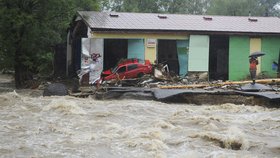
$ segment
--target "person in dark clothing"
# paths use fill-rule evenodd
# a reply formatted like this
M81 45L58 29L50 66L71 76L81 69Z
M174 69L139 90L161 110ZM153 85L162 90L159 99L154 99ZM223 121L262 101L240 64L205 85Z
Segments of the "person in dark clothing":
M257 69L258 61L256 57L251 57L249 60L250 66L250 70L249 68L250 72L250 75L253 82L252 84L255 84L256 74Z

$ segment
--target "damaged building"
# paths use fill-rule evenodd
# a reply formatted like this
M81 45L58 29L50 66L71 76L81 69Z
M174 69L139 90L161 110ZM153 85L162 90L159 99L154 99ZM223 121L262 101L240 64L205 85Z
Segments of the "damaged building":
M278 62L280 46L280 19L276 17L251 17L229 16L218 16L171 14L139 13L99 12L87 11L79 11L72 22L68 32L67 49L67 75L73 75L83 67L88 62L89 58L96 55L100 55L98 69L93 73L100 75L101 71L114 67L120 59L135 58L146 60L150 60L151 63L160 63L167 64L170 71L182 77L193 74L199 73L203 73L207 74L209 80L242 80L249 76L249 67L248 56L253 52L258 51L262 51L267 54L259 60L258 70L258 74L264 74L268 77L276 77L277 71L271 67L274 62Z

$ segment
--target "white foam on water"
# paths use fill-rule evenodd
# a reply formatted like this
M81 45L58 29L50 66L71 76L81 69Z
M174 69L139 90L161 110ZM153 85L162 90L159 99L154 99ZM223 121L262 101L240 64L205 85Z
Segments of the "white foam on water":
M81 114L86 114L86 113L82 108L78 106L76 102L67 100L63 98L55 100L50 101L52 102L51 103L43 108L44 111L55 111L66 115L71 114L78 114L83 115Z
M198 106L186 104L169 104L153 101L133 100L125 99L121 100L99 101L90 98L56 97L31 97L13 92L0 95L0 154L4 157L30 157L38 155L43 157L109 157L116 158L123 157L127 158L150 157L169 158L200 157L204 158L237 157L246 157L250 158L257 157L261 158L266 157L277 157L279 154L280 131L279 130L280 110L261 107L229 104L209 106L205 105Z
M184 153L177 153L179 154L172 157L176 158L202 158L203 156L204 155L196 151L187 151Z
M167 129L172 129L176 128L174 125L169 122L167 122L163 120L158 120L154 123L154 127L158 128Z
M20 101L22 101L22 97L15 91L7 93L5 93L0 95L0 109L1 107L2 106L12 106L19 102Z
M235 126L231 126L226 132L226 138L224 142L225 142L225 147L228 148L233 148L234 144L241 145L241 150L249 150L247 149L251 146L250 145L247 139L246 140L246 136L243 131L239 128Z
M209 131L213 130L217 131L215 130L219 130L219 127L213 123L210 122L210 123L202 127L204 128L204 129Z
M237 150L247 150L250 146L248 145L250 145L245 135L242 131L242 130L234 126L229 127L226 131L225 131L221 133L213 132L202 132L199 134L196 135L207 141L214 142L219 146L223 148Z

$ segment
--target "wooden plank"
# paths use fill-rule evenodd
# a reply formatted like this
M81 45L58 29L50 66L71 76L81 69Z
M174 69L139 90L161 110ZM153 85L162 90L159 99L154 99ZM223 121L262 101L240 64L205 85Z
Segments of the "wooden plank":
M158 88L165 89L180 89L197 88L202 88L214 86L218 87L221 86L230 85L234 85L245 84L252 83L252 81L227 81L229 82L225 82L213 84L199 84L187 85L183 85L167 86L161 86ZM256 83L267 84L278 83L278 84L280 83L280 79L259 79L261 80L256 80Z

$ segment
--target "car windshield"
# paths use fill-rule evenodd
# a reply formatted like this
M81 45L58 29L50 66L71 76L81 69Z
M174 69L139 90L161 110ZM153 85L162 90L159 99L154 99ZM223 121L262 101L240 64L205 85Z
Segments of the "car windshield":
M111 68L111 72L114 73L117 71L118 67L119 66L115 66L117 67Z

